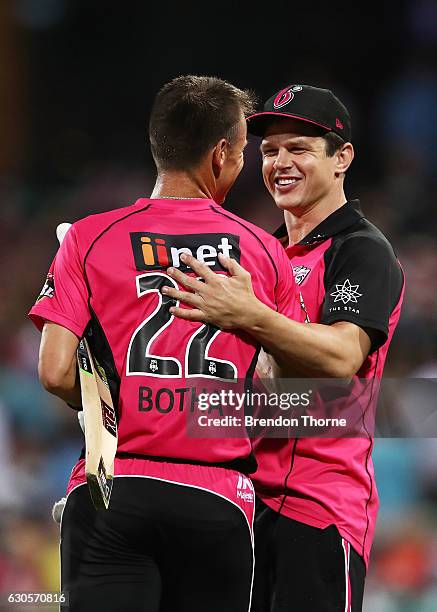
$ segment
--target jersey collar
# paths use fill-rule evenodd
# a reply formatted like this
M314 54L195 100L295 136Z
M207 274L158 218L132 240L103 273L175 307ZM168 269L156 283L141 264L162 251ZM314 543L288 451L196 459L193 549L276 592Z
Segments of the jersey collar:
M361 209L359 200L355 199L347 202L341 207L329 215L304 238L297 244L302 245L308 245L323 241L355 224L360 219L365 218ZM274 236L280 240L287 236L287 229L284 222L274 233Z
M140 198L135 202L135 206L142 207L148 204L154 205L153 207L174 212L188 212L197 211L210 208L212 206L221 208L221 206L211 199L207 198Z

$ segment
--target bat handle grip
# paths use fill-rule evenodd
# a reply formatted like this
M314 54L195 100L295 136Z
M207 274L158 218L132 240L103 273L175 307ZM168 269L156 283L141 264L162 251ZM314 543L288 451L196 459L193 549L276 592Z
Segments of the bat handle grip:
M59 224L56 229L56 235L60 244L62 244L66 234L70 228L72 224L70 223L65 222L60 224Z

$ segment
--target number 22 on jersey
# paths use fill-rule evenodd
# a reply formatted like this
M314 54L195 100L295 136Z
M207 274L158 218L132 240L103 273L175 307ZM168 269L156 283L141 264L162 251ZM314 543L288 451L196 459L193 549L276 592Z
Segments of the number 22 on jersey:
M171 327L174 317L169 311L170 307L175 305L175 301L171 298L162 294L161 289L165 286L173 287L179 289L178 284L171 278L163 273L156 272L136 276L137 297L141 300L154 293L158 295L158 304L154 310L135 330L129 342L126 371L127 376L151 376L167 378L190 378L195 377L210 378L232 382L236 382L238 377L237 366L230 361L209 356L209 350L212 344L219 334L224 333L218 328L212 325L204 324L191 335L185 349L183 363L175 357L171 356L165 357L153 354L151 350L152 343L168 328L167 333L171 333ZM173 341L178 344L179 340L176 336Z

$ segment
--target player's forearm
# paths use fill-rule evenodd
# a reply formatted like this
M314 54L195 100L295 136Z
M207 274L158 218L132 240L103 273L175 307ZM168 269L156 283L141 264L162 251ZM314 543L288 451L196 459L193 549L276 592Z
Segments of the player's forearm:
M62 399L68 403L77 406L81 406L81 398L79 378L77 374L76 357L76 351L79 340L72 332L54 323L46 322L43 328L39 355L38 372L40 381L46 390Z
M55 395L73 407L80 408L82 404L80 386L76 385L72 388L67 388L61 387L49 388L45 387L49 392Z
M47 369L43 361L40 361L39 368L39 378L41 383L47 391L74 406L81 406L81 395L80 386L77 374L76 361L74 358L67 370L56 368Z
M243 329L258 340L271 354L279 365L276 374L282 377L302 376L347 378L353 375L360 365L359 358L352 358L348 350L348 346L340 341L338 331L328 325L316 324L304 324L293 321L258 302L256 305L251 305L247 312L242 325Z

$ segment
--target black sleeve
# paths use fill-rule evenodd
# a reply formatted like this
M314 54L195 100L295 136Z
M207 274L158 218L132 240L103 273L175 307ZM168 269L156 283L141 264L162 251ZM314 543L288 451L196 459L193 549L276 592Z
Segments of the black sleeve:
M403 285L403 274L392 248L389 243L378 237L364 236L357 234L342 241L334 251L331 260L326 262L325 279L325 297L322 310L321 322L327 324L342 321L349 321L363 328L371 340L371 352L375 351L387 340L390 316L399 300Z

